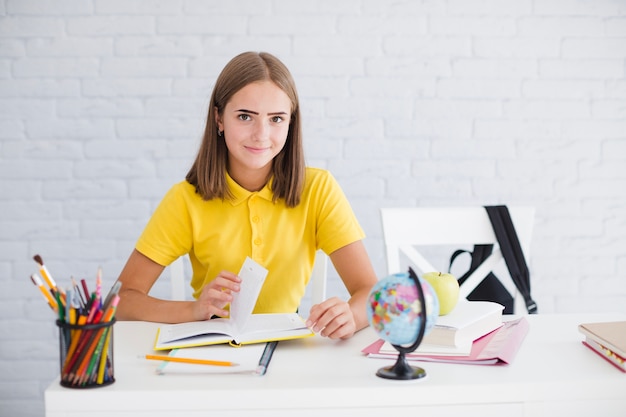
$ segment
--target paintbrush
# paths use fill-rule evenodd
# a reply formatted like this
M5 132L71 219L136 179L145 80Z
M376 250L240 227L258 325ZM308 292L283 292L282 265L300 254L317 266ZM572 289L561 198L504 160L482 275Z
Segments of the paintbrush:
M65 292L58 288L56 282L55 282L46 266L44 265L43 260L41 256L37 254L33 258L39 265L39 271L43 277L47 284L50 289L54 292L60 292L62 295Z
M34 285L38 287L48 303L51 308L56 312L58 308L58 304L54 298L46 288L41 280L38 275L32 273L31 278Z

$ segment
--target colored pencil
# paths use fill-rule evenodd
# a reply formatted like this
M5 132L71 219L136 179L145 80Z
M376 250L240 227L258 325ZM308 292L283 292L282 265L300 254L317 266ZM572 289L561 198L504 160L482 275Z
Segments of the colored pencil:
M111 332L107 332L105 343L103 350L106 353L101 356L98 370L96 383L101 385L104 381L105 374L105 370L108 360L108 355L106 354L108 351L111 338Z
M39 265L39 270L49 288L48 289L38 274L31 274L31 280L38 288L51 308L55 311L59 327L61 348L61 381L62 385L75 387L102 384L113 381L113 362L110 353L112 327L117 306L120 299L119 292L121 283L117 281L103 300L102 291L102 268L97 269L95 291L90 294L85 280L81 279L81 288L72 276L71 280L72 284L66 291L59 287L44 264L41 256L37 255L33 257Z
M157 360L171 362L191 364L209 365L216 366L238 366L238 364L233 362L228 361L224 361L203 359L187 358L177 357L162 355L158 355L146 354L144 359L153 360Z

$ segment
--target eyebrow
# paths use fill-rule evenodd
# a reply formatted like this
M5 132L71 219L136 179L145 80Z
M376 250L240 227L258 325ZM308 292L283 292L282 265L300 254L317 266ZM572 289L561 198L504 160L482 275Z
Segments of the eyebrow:
M247 113L250 114L259 115L259 113L251 110L243 109L237 109L239 110L235 110L235 112ZM267 114L271 116L278 115L286 115L289 113L280 111L281 112L273 112Z

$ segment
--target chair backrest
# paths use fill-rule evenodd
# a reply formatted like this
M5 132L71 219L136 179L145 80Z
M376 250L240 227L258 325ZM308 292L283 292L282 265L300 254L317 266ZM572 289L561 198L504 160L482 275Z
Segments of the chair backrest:
M503 259L495 234L485 208L480 206L471 207L424 207L384 208L380 209L388 270L389 274L404 271L400 264L403 254L421 273L440 270L443 268L435 268L431 262L427 260L423 253L425 247L486 244L494 244L493 253L466 279L461 287L460 297L465 298ZM535 214L535 207L522 207L508 206L527 264L529 257L529 250ZM512 283L507 286L515 296L515 311L525 311L523 299Z
M185 282L185 278L184 265L188 258L188 256L186 255L178 258L170 264L168 268L170 273L171 295L171 299L180 301L186 299L186 292L187 283Z
M326 254L321 251L317 251L314 265L309 285L311 292L311 300L313 304L319 303L325 299L326 295L327 269L328 258ZM183 255L171 263L169 267L171 288L171 300L186 300L186 289L188 285L185 280L184 265L188 257Z
M328 256L322 251L318 250L316 253L316 257L309 284L311 291L311 301L313 305L324 301L326 297L327 283Z

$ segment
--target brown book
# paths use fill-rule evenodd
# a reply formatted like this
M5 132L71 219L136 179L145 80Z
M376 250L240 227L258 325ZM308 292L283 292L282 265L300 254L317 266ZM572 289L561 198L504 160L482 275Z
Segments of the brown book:
M584 323L578 326L579 331L590 339L598 343L623 358L626 358L626 321L615 321L611 322L606 322Z

